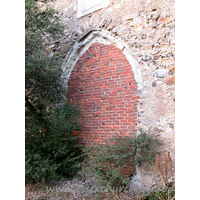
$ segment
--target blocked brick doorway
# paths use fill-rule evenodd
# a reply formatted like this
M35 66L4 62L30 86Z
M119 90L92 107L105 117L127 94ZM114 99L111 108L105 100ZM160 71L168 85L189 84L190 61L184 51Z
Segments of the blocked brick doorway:
M135 134L135 129L137 121L137 109L136 105L139 97L135 95L134 91L137 90L137 86L131 66L122 51L112 44L106 45L98 43L93 43L88 49L79 59L75 65L68 81L68 85L67 98L68 102L79 104L82 112L83 127L81 132L79 133L83 143L96 143L103 144L105 140L117 134L122 136Z

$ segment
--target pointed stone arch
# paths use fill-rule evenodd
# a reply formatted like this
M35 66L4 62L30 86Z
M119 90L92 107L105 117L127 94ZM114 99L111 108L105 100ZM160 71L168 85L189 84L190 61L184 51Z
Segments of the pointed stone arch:
M105 30L99 29L91 29L86 34L82 35L69 51L62 66L64 78L67 90L67 99L69 102L79 104L82 111L83 126L80 134L83 143L90 143L94 142L102 144L106 138L112 137L116 134L122 135L134 135L136 130L137 122L137 105L140 94L142 90L142 79L139 64L135 58L133 53L122 40L113 36L112 34ZM91 139L86 139L85 136L91 136Z
M137 59L135 59L134 54L130 49L126 43L124 42L119 38L113 36L110 32L103 29L97 28L92 28L94 29L90 29L85 33L81 36L79 38L71 48L66 56L62 65L63 74L62 76L65 82L66 88L68 88L68 80L75 65L79 59L87 50L92 44L97 43L108 45L112 44L114 45L122 51L126 58L129 62L132 68L132 71L134 75L136 83L137 83L137 89L140 93L142 89L142 80L140 68Z

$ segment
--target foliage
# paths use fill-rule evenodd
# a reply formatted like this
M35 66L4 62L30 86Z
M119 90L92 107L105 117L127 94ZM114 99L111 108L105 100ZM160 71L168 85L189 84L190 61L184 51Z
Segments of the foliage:
M84 152L87 159L85 159L84 164L83 170L86 175L90 174L98 177L103 185L107 184L112 187L120 187L128 182L128 180L124 174L123 170L132 165L151 164L154 162L156 153L156 144L160 142L152 137L154 136L143 132L136 137L130 136L121 137L118 135L110 139L105 141L105 144L101 145L96 145L85 148Z
M151 135L150 128L149 131L147 133L142 130L143 129L139 129L139 133L135 139L135 147L137 150L136 161L135 159L136 165L140 166L145 163L153 165L151 164L153 164L155 160L155 156L157 151L156 147L158 147L155 145L160 144L161 146L162 142L154 137L152 133Z
M61 78L61 70L59 66L62 61L61 59L56 59L56 55L52 56L51 52L49 47L57 40L61 39L63 32L63 26L60 22L57 11L50 7L47 0L39 3L35 0L26 0L25 9L25 75L25 89L26 107L36 119L40 122L44 122L44 117L41 117L43 111L48 107L57 103L61 101L63 96L64 90Z
M45 114L46 119L50 122L48 125L48 131L43 134L40 124L29 115L28 114L26 125L26 140L25 144L26 168L26 180L43 181L41 182L61 180L63 178L69 178L73 176L78 169L80 165L78 161L81 155L81 147L78 143L78 138L72 135L72 130L80 130L80 124L77 124L77 117L79 113L76 108L69 105L65 105L58 108L58 107L48 111Z
M58 16L58 12L49 6L51 1L47 0L43 0L39 1L35 0L26 0L25 3L25 98L26 114L25 118L26 122L25 133L25 153L26 159L25 163L26 171L26 180L43 181L54 181L66 177L71 177L79 166L78 160L80 156L80 146L78 145L77 138L72 135L73 130L80 130L80 124L78 120L79 113L76 108L64 103L65 90L63 82L61 78L61 73L60 64L62 61L57 54L51 55L50 46L63 37L63 27Z

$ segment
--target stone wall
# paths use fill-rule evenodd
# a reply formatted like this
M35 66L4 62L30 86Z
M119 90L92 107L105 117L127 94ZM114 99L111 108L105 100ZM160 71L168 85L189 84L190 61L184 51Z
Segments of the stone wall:
M102 33L107 32L106 40L110 42L122 50L124 54L126 50L129 56L126 56L127 60L135 59L133 65L139 67L133 72L137 83L137 90L139 97L137 107L137 123L136 128L141 128L146 131L151 127L166 144L161 148L170 151L174 167L175 151L175 4L174 0L111 0L109 6L77 19L77 0L56 0L55 5L61 12L62 20L66 27L65 36L62 41L58 41L52 49L53 53L56 49L66 59L62 67L66 78L66 87L68 87L68 80L77 61L90 46L83 42L87 37L90 42L94 37L93 32L98 32L98 38L106 39ZM152 179L151 169L147 168L140 168L140 177L143 187L148 187L153 184ZM78 53L86 48L82 54Z

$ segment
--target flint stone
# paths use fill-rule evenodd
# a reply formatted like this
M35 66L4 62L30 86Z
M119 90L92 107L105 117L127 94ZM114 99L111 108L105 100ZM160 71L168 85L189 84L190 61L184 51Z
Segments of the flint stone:
M144 39L146 39L147 35L143 34L142 34L141 38Z
M166 78L167 73L166 70L167 69L158 69L156 73L157 73L157 77L160 78Z
M142 68L147 71L149 70L149 65L148 67L147 65Z
M147 57L141 59L144 61L147 61L152 60L151 56Z
M156 87L157 86L157 82L155 80L152 84L152 87Z
M173 129L169 127L166 129L166 133L169 133L173 131Z

